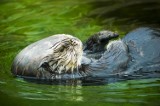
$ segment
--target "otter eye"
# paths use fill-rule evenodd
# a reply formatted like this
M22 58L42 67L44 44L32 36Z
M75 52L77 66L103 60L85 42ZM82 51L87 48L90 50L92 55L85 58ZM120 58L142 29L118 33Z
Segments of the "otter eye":
M63 46L59 48L59 52L63 52L65 48L64 46Z
M63 52L64 50L65 49L60 49L60 52Z

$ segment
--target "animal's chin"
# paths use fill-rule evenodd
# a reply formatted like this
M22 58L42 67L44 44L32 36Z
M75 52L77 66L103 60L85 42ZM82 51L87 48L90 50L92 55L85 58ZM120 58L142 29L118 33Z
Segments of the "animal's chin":
M66 74L70 75L75 73L78 72L78 69L81 64L82 55L83 51L82 51L81 47L75 47L73 48L72 46L70 47L69 48L64 50L63 52L59 52L55 53L53 59L55 59L55 61L56 61L54 65L52 65L52 70L51 68L52 72L50 73L56 74L53 76L56 76L58 78L65 74ZM79 49L76 49L77 48Z
M61 69L56 71L59 72L59 74L65 73L70 74L74 74L72 73L78 72L79 66L81 65L80 61L81 63L81 56L75 57L74 56L67 59L63 59L66 60L66 61L61 62L61 65L58 65L58 69Z
M78 68L76 60L75 62L70 59L67 60L63 59L58 60L60 61L54 62L57 63L51 66L51 71L52 69L51 73L56 75L67 74L65 73L70 74L74 73L77 68Z

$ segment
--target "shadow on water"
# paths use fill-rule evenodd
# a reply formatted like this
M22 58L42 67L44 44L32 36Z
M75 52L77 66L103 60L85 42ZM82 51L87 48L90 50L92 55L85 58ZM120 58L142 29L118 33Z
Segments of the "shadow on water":
M26 46L38 40L50 35L60 33L66 33L74 35L84 41L91 35L99 30L108 29L115 31L117 31L123 36L131 30L138 27L143 26L156 26L160 27L160 0L135 0L137 1L129 0L75 0L52 0L54 1L46 0L37 1L35 0L1 0L0 3L0 30L1 28L0 35L0 104L8 106L10 105L23 106L49 106L80 105L89 106L87 105L97 106L106 105L111 106L123 105L127 106L144 105L155 106L160 104L159 100L160 96L160 78L147 79L124 81L118 82L113 78L109 81L113 83L106 84L105 80L99 79L94 83L90 80L89 80L83 84L91 86L83 86L82 81L69 82L68 86L64 84L60 85L57 84L51 85L40 83L34 83L30 82L17 78L13 78L10 71L10 67L14 58L18 52Z
M136 28L142 26L150 26L159 27L160 25L160 13L159 15L160 7L160 1L158 0L138 0L134 1L130 0L101 0L97 1L95 0L91 0L88 3L92 5L92 11L87 15L90 17L94 17L94 18L99 20L99 24L105 26L103 27L109 28L113 26L119 26L121 30L125 30L123 28L128 31L134 28Z

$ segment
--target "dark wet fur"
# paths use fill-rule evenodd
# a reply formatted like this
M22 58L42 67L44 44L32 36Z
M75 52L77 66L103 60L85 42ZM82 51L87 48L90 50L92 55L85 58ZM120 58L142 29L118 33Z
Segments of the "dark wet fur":
M127 80L138 79L151 78L155 78L160 77L160 29L156 28L150 28L144 27L146 28L139 28L129 33L121 40L123 44L127 46L125 51L121 51L121 48L112 47L118 51L114 51L114 49L111 49L111 51L108 51L103 48L102 49L102 51L98 49L94 49L97 51L93 53L92 49L88 49L90 44L94 44L90 46L97 48L95 47L104 47L103 43L99 43L98 42L99 46L94 46L95 40L98 38L97 35L93 35L86 43L88 42L89 43L84 46L86 47L84 51L86 53L86 57L92 61L89 63L83 64L82 65L76 72L78 71L78 73L67 73L63 75L61 79L50 79L50 76L54 75L55 73L50 72L53 70L48 71L44 77L37 78L32 75L28 76L18 75L17 74L17 72L12 71L14 75L16 74L19 77L23 78L32 82L50 84L72 85L101 85L114 82ZM47 69L47 71L49 67L48 63L43 63L42 67ZM108 43L109 39L112 39L110 38L106 39L102 42ZM93 57L98 53L99 57L97 58ZM91 51L93 55L89 55ZM13 70L17 70L15 68L14 66ZM16 66L16 63L12 65ZM95 59L91 60L91 58ZM21 73L21 71L19 72L18 73ZM28 73L23 73L26 74Z

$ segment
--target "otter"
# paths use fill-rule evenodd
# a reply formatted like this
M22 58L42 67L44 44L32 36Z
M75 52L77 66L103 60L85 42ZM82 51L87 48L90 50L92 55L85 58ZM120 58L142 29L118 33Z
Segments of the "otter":
M81 60L83 51L82 48L82 42L77 38L70 35L64 34L56 34L58 35L51 36L49 37L34 43L28 46L19 53L16 57L13 63L12 70L13 74L18 75L27 76L31 77L31 76L39 78L44 78L57 77L57 75L59 75L63 73L73 73L73 71L81 65Z
M28 46L21 51L15 58L12 65L11 71L13 75L27 79L44 80L48 80L50 81L59 80L80 79L84 81L90 80L95 81L98 79L102 79L106 81L112 80L129 79L160 77L160 30L157 28L142 27L134 30L130 32L125 36L121 39L116 40L108 42L113 38L118 37L117 33L110 31L101 31L95 34L88 39L84 44L77 38L70 35L62 34L54 35L36 42Z

